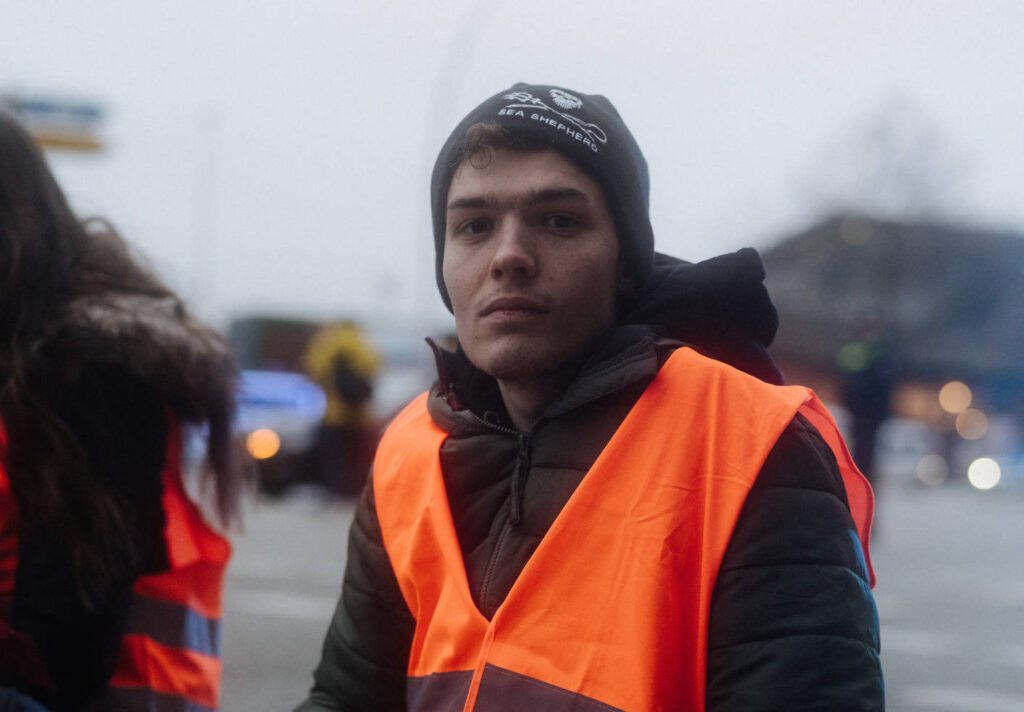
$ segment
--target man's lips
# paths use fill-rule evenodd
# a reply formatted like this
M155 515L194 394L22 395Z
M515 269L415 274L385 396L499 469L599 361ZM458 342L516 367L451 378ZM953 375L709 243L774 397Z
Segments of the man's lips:
M488 302L480 312L480 316L487 316L499 312L543 313L549 311L542 303L526 297L501 297Z

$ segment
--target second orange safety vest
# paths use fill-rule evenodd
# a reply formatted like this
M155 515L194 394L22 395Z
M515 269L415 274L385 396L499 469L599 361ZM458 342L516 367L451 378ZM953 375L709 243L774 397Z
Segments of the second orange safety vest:
M498 711L649 712L704 709L709 608L717 572L743 504L771 448L798 411L806 416L828 442L839 464L869 573L868 540L873 507L870 485L857 470L830 415L808 388L772 386L684 347L672 355L621 424L552 525L491 620L481 614L472 600L442 477L439 449L447 436L427 415L425 393L397 417L382 440L374 467L374 491L383 540L405 600L416 621L408 668L408 710Z
M127 712L214 712L219 702L221 663L219 657L222 584L231 549L227 540L210 527L183 488L181 469L181 437L179 425L172 420L169 425L162 480L163 487L162 504L166 519L165 539L170 567L166 572L143 576L136 580L115 669L100 708ZM9 572L11 586L16 568L17 542L13 525L17 518L16 504L10 495L8 476L0 465L0 532L7 532L0 544L0 572ZM4 436L0 426L0 445Z

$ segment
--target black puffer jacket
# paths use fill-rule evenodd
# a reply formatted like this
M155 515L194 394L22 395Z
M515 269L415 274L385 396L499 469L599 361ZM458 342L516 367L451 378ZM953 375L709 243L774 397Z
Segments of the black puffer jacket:
M755 252L745 251L692 266L659 256L647 294L597 348L572 383L527 435L509 427L495 382L471 366L463 355L438 351L439 379L428 402L430 416L450 435L440 450L446 487L474 601L487 618L494 614L543 536L618 425L673 350L685 340L709 354L773 382L780 378L765 351L775 332L775 314L762 285L763 269ZM884 709L877 618L837 465L827 445L807 421L798 416L782 434L766 461L743 510L717 580L710 616L707 709L717 711L800 710L871 711ZM298 710L405 710L405 674L415 622L404 602L381 539L371 486L364 491L350 535L349 556L339 606L327 633L311 696Z

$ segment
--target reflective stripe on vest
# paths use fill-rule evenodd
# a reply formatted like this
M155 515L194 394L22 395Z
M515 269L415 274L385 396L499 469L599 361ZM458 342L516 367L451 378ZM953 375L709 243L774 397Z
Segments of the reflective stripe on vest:
M408 709L485 711L507 709L644 712L704 709L708 614L717 571L748 493L773 445L798 411L809 417L832 448L840 465L865 559L864 577L871 577L867 546L873 504L869 486L854 466L831 417L808 388L772 386L683 347L673 354L624 420L566 504L490 621L481 614L472 600L442 476L438 450L447 436L428 417L425 393L398 416L382 440L374 467L375 498L383 539L406 602L417 621L409 659Z

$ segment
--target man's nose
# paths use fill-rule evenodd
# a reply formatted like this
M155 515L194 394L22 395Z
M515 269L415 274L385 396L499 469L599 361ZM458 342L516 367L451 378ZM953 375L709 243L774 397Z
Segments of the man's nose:
M496 246L491 265L491 275L496 278L516 276L521 277L532 277L536 275L537 269L537 261L534 240L527 226L517 219L505 219L500 226L496 238Z

